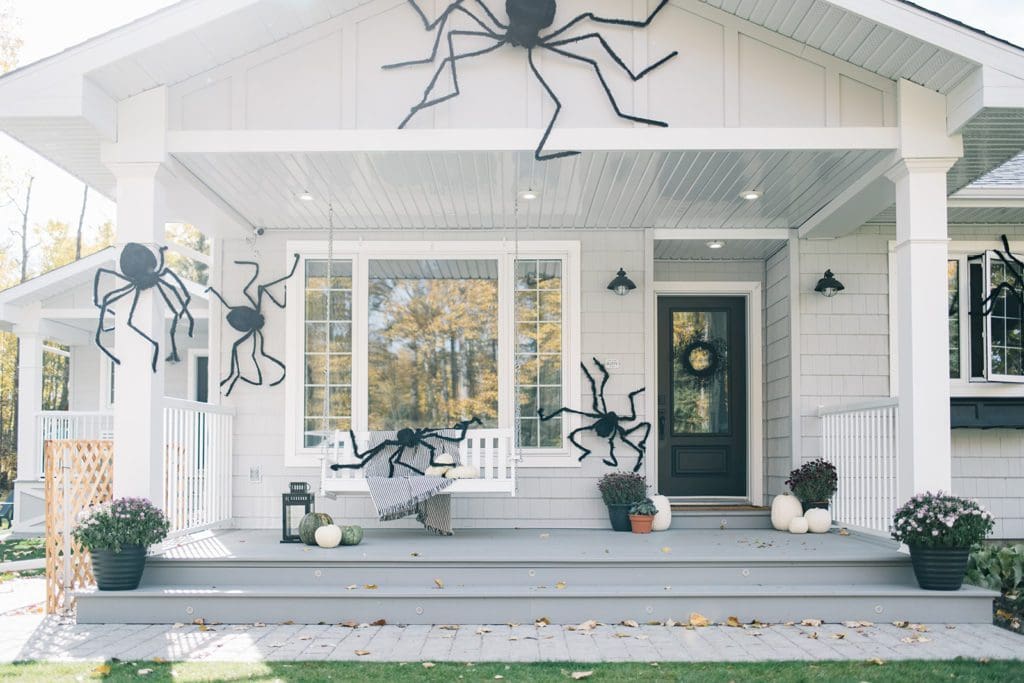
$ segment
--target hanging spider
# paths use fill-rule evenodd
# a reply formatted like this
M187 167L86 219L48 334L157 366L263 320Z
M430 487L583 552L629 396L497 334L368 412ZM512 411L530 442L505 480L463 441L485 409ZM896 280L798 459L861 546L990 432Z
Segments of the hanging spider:
M641 467L645 453L646 442L650 434L651 426L650 422L641 422L627 429L623 424L637 420L635 397L646 389L641 388L628 394L631 411L630 416L620 415L607 409L604 391L610 377L606 367L596 358L592 359L603 375L603 379L599 390L592 375L585 365L580 363L590 385L593 399L592 412L586 412L564 407L545 415L542 408L537 411L541 421L547 421L563 413L575 414L597 420L593 424L576 429L568 435L570 442L582 451L578 461L584 460L592 451L576 440L576 435L586 431L593 431L600 438L609 440L609 457L602 462L611 467L618 467L618 460L615 455L615 442L616 438L637 452L638 458L632 471L637 472ZM644 434L638 443L631 440L629 436L642 429Z
M457 437L447 436L442 433L446 429L416 428L405 428L398 430L394 439L388 439L360 454L354 432L349 431L354 454L359 463L330 465L332 470L353 469L362 469L379 453L389 448L394 449L388 458L389 468L388 477L394 477L396 466L401 466L420 475L425 475L423 471L401 459L407 450L414 452L421 446L429 452L430 467L441 464L436 462L437 450L443 444L432 444L429 440L437 440L448 443L456 444L464 441L469 428L474 424L483 424L479 418L475 417L456 424L450 429L461 433Z
M175 337L178 322L183 316L189 320L188 336L193 337L195 321L188 308L191 297L184 283L178 275L165 266L164 254L166 246L159 247L156 256L147 246L137 243L127 243L122 250L119 259L120 272L109 268L98 268L94 279L93 302L101 311L94 340L100 349L115 364L120 365L120 359L104 346L101 339L101 333L113 331L113 327L105 326L106 316L111 305L132 294L132 300L127 319L127 326L153 345L152 370L156 372L160 344L134 325L133 319L141 293L155 288L173 314L170 330L171 353L166 360L175 362L179 361ZM99 291L102 274L109 274L127 283L107 292L101 297Z
M422 98L399 125L400 130L420 111L454 98L460 94L457 73L457 61L487 54L506 44L525 48L531 71L555 104L555 110L534 153L537 162L577 155L579 151L567 151L545 154L543 150L562 108L561 102L538 69L534 60L534 49L539 48L592 66L616 114L626 120L667 128L666 122L624 113L614 97L597 61L569 50L566 46L587 41L597 41L614 62L635 82L677 55L674 51L637 73L633 72L600 33L595 32L564 38L558 38L577 24L589 19L595 23L640 28L646 28L669 1L662 0L646 20L640 21L600 17L591 12L582 13L560 27L542 35L542 31L553 24L556 12L556 0L506 0L507 24L500 21L483 0L475 0L489 21L498 28L497 32L462 4L464 0L452 1L438 18L430 22L415 0L408 0L420 18L427 31L437 30L430 57L385 65L384 70L419 64L434 63L443 33L448 41L448 54L429 81ZM494 39L494 44L481 49L456 53L453 40L457 35ZM445 30L448 19L456 13L465 15L483 30ZM431 99L431 95L445 67L449 68L455 91Z
M291 278L296 271L299 260L299 254L295 254L293 264L288 274L264 285L258 285L256 299L248 291L258 278L260 270L258 263L251 261L234 261L238 265L250 265L254 267L254 274L242 290L250 305L231 306L213 286L209 287L205 290L217 297L228 310L226 320L231 327L244 334L236 340L232 347L231 361L228 375L220 382L220 386L228 385L224 395L228 396L239 379L253 386L260 386L263 382L262 372L257 359L257 349L259 354L279 367L281 371L281 377L268 386L276 386L285 379L286 367L282 362L265 351L265 338L262 330L265 323L262 307L264 294L274 304L283 310L286 305L287 289L282 301L278 301L268 289ZM251 357L257 374L255 381L242 374L238 354L239 347L251 337L252 341Z
M997 256L1003 264L1011 281L1002 281L992 289L986 298L981 301L980 308L981 315L986 316L991 314L1001 293L1006 292L1008 297L1012 297L1016 302L1018 310L1024 315L1024 263L1011 253L1006 234L1000 236L1006 253L994 249Z

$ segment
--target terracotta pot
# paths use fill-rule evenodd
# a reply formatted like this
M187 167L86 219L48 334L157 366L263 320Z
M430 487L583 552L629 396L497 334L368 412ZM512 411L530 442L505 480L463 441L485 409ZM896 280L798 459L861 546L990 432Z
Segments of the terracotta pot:
M630 514L629 517L630 522L633 533L642 534L651 533L655 515L636 515Z

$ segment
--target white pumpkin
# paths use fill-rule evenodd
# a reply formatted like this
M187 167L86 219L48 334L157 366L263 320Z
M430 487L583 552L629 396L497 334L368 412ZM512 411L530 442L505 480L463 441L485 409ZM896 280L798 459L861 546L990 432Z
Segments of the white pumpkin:
M449 466L432 466L425 469L424 475L430 477L445 477L447 473L453 467Z
M446 472L445 476L450 479L472 479L479 478L479 472L477 468L471 465L463 465L461 466L453 467Z
M811 533L827 533L831 527L832 519L828 509L812 508L807 511L804 516L807 521L808 529Z
M340 526L332 524L322 526L316 529L314 537L317 545L323 548L335 548L340 544L342 536L342 530Z
M795 534L803 534L808 532L808 523L806 518L801 516L802 517L794 517L790 522L788 528L788 532Z
M791 520L804 514L800 501L794 496L788 493L785 493L774 497L771 508L771 521L772 525L776 530L783 531L787 531Z
M453 455L447 452L442 452L434 458L435 465L447 466L451 467L456 465Z
M658 511L653 521L652 526L652 531L665 531L671 526L672 516L671 504L668 498L663 495L654 495L650 497Z

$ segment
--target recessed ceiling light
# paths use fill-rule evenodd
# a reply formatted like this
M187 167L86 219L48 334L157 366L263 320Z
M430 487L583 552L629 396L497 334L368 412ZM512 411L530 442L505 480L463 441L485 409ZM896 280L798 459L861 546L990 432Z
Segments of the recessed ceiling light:
M753 201L757 200L761 198L763 193L757 190L745 190L740 193L740 197L748 201Z
M539 194L538 192L532 189L527 189L519 192L519 198L526 201L532 201L538 198Z
M714 240L706 243L706 246L710 249L722 249L725 245L724 241Z
M310 202L314 199L312 194L305 189L299 196L299 200Z

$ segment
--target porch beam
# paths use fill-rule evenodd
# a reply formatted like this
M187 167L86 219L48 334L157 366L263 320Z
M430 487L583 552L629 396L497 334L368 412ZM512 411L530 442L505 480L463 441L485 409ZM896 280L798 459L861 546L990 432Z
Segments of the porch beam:
M895 153L879 162L799 227L799 237L805 239L828 239L840 237L856 230L866 222L892 205L895 198L892 184L885 175L896 164L897 158Z
M533 151L542 132L538 129L358 130L256 130L167 131L166 152L172 155L235 153L336 152L497 151ZM830 128L662 128L561 129L554 132L547 146L552 149L569 148L583 151L764 150L875 150L896 149L899 143L899 129L895 127L834 127Z
M684 241L693 240L697 241L714 239L727 240L788 240L794 232L789 228L729 228L725 229L705 228L654 228L653 233L653 241Z

